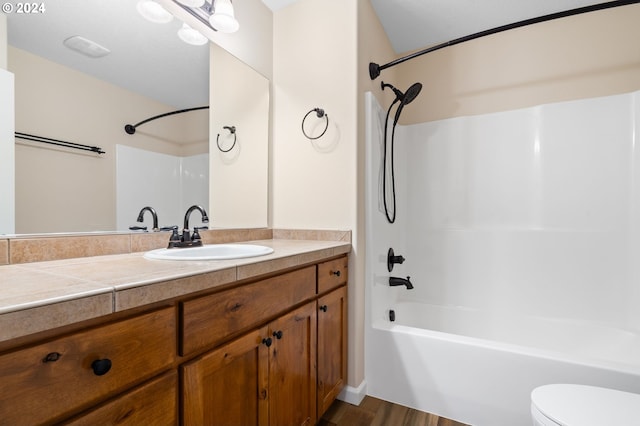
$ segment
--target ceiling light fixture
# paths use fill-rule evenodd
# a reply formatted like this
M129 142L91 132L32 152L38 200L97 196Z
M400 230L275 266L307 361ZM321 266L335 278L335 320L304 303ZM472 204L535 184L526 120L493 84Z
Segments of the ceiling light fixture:
M236 32L239 28L239 23L235 18L233 5L230 0L215 0L213 4L213 13L209 18L209 22L214 29L224 33L231 33Z
M234 8L232 4L231 0L208 0L198 7L187 6L186 3L195 0L171 0L175 3L203 23L215 31L226 33L232 33L238 31L240 24L235 18Z
M138 0L136 7L139 13L146 19L152 22L157 23L167 23L173 20L173 15L166 10L162 5L153 0Z
M186 6L191 7L200 7L204 5L205 1L206 0L178 0L178 2Z
M182 26L178 31L178 35L180 39L186 43L193 45L202 45L207 44L209 40L203 35L198 31L192 28L184 22Z

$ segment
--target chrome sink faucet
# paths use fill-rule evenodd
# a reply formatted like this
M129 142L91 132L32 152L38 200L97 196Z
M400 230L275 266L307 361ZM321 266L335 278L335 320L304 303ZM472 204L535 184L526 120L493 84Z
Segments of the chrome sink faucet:
M189 208L185 214L182 235L180 236L175 227L169 242L169 248L192 247L201 246L202 242L197 227L194 227L193 235L189 232L189 219L192 212L197 210L202 214L202 223L208 223L209 219L204 208L198 205L194 205Z
M151 214L153 219L153 231L155 232L159 230L158 227L158 217L156 212L153 208L149 206L145 206L145 207L141 209L137 218L137 222L138 222L142 223L143 221L144 212L148 210Z

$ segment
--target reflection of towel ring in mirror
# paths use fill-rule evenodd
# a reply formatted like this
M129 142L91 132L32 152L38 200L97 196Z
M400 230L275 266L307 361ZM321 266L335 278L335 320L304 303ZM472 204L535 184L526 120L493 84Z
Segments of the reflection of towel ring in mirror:
M326 114L325 113L323 109L319 108L315 108L311 110L304 116L304 117L302 121L302 131L305 136L306 137L311 140L315 140L318 139L323 136L326 132L328 128L329 122L328 115ZM316 117L320 118L324 117L326 121L325 127L321 134L320 135L316 137L312 137L307 134L304 128L304 123L307 118L312 112L316 112Z
M221 147L219 142L219 138L220 134L218 133L216 141L217 143L218 148L220 151L225 153L231 151L234 147L236 143L237 139L236 129L235 126L225 126L222 128L229 130L230 134L234 136L234 140L233 143L230 148L226 149L226 150Z

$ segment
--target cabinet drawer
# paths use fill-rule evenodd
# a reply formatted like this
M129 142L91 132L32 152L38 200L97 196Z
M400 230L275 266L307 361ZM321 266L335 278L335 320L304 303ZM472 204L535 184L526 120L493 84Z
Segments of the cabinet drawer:
M104 425L135 426L142 425L171 426L177 424L177 371L174 370L141 386L79 417L63 423L68 426L85 426Z
M189 354L196 350L215 345L234 335L246 331L253 327L299 303L314 297L316 276L315 271L315 265L275 277L182 303L182 332L181 355Z
M136 383L149 378L171 364L175 358L175 314L171 307L129 319L72 334L55 340L0 356L0 424L38 424L49 421L56 421L98 402ZM95 360L110 360L111 366L109 370L101 375Z
M318 295L346 283L348 279L348 259L345 255L345 257L338 258L318 265Z

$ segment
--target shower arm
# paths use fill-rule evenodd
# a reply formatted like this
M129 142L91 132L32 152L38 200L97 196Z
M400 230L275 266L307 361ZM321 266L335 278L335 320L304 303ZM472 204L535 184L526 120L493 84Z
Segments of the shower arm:
M371 80L375 80L379 76L381 71L428 53L478 38L529 25L548 21L594 11L633 4L640 3L640 0L618 0L597 4L554 13L534 18L528 19L486 30L445 42L400 58L383 65L371 62L369 64L369 73Z

